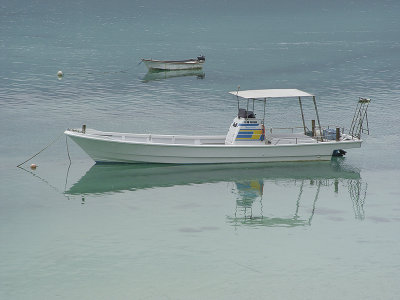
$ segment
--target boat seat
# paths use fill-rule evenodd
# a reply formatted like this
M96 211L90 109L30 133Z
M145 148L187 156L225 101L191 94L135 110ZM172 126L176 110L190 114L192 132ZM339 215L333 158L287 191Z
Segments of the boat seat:
M255 115L253 111L247 111L246 109L240 108L239 107L238 117L241 118L255 118Z

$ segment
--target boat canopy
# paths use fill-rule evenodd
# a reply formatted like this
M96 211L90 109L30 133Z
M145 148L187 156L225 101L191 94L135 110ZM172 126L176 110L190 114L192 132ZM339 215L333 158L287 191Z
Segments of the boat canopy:
M263 89L261 90L255 90L233 91L229 92L229 93L245 99L253 99L274 98L297 97L303 97L308 96L313 97L314 95L308 93L297 89Z
M249 110L249 103L251 99L253 103L253 112L254 110L254 101L262 101L264 105L264 115L261 121L263 125L265 121L266 101L267 98L298 98L301 114L305 136L307 133L307 129L305 123L301 97L312 97L313 102L320 132L322 132L319 117L315 96L306 92L296 89L270 89L252 90L248 90L240 91L240 85L237 91L232 91L228 93L232 94L237 96L238 108L238 115L240 115L239 97L247 100L247 105L246 114L246 118L250 118L247 114Z

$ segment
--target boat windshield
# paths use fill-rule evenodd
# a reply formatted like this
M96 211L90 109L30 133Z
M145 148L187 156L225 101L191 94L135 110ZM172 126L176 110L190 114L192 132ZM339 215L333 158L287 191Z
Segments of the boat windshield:
M247 111L246 109L240 108L239 107L238 117L241 118L255 118L255 115L253 111Z

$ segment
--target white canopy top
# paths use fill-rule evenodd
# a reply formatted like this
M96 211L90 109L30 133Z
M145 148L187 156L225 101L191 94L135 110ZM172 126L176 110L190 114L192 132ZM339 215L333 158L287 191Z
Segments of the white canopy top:
M228 93L247 99L271 98L293 97L313 96L313 95L297 89L265 89L261 90L256 90L232 91Z

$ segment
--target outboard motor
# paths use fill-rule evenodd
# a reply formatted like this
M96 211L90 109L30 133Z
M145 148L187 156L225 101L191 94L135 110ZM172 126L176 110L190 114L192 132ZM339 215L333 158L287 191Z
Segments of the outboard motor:
M334 150L332 154L332 156L337 157L343 157L347 152L341 149L337 149L339 150Z
M200 62L205 62L205 56L203 55L199 56L198 55L197 60Z

